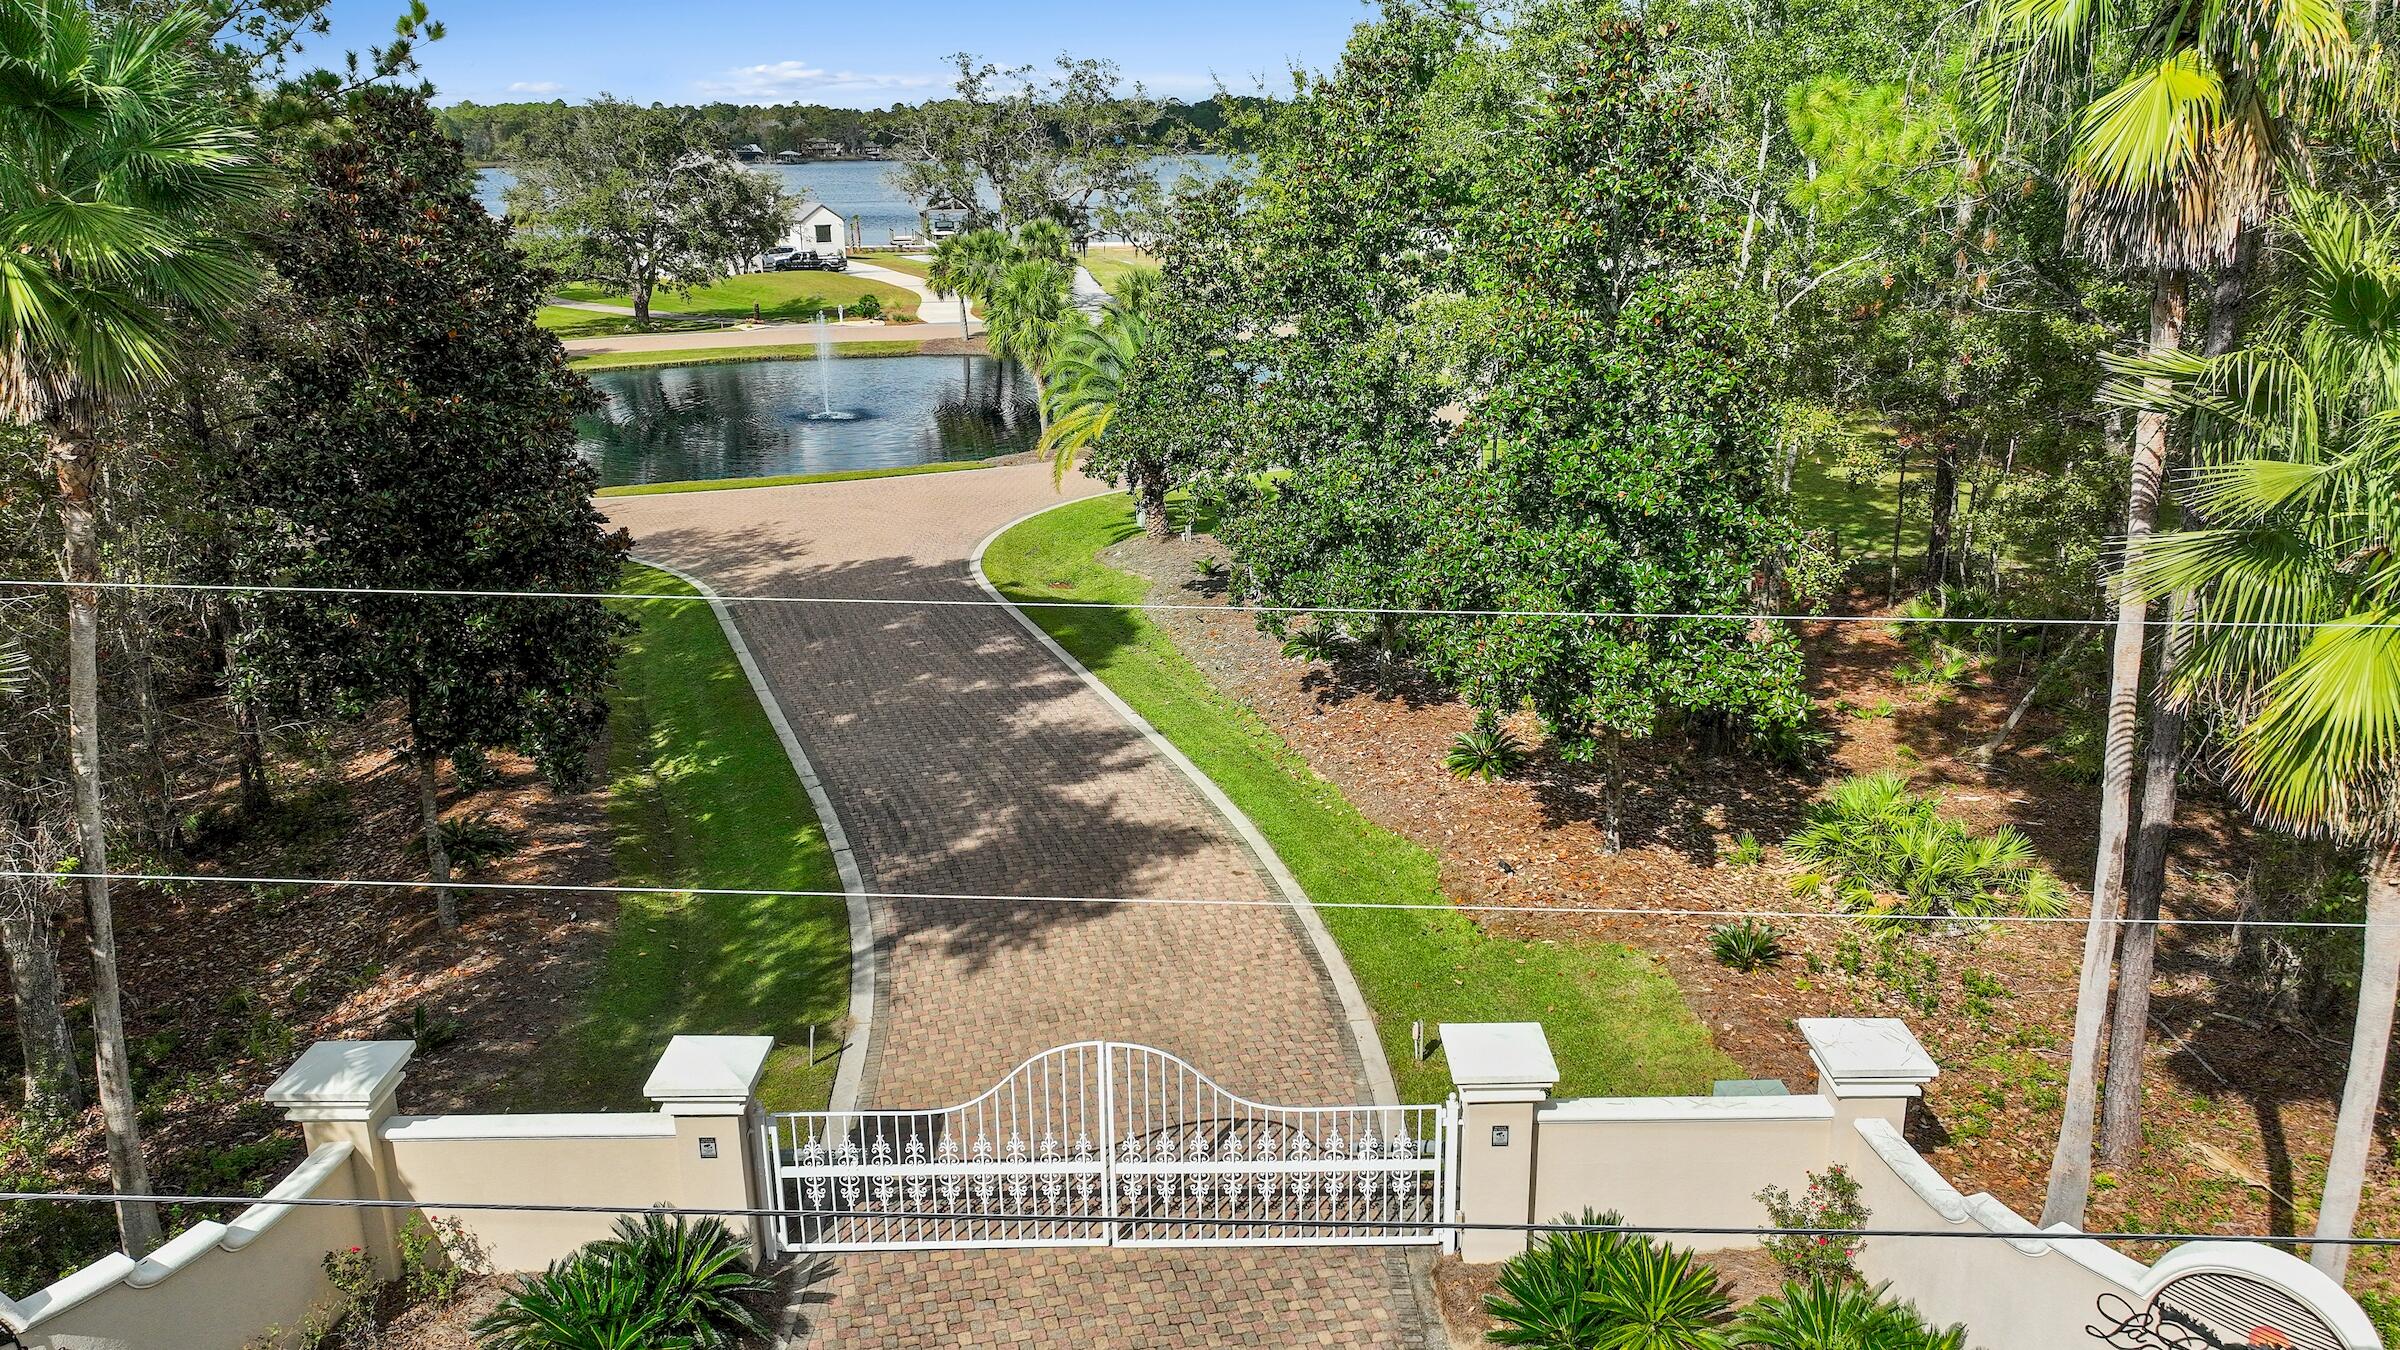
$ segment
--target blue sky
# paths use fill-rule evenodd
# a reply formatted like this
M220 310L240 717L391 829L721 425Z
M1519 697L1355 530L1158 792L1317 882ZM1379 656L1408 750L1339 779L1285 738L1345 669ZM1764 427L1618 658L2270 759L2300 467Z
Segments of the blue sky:
M1061 52L1111 58L1161 96L1194 98L1210 92L1212 75L1244 90L1261 74L1279 89L1288 64L1326 65L1367 12L1360 0L1215 0L1210 4L1096 3L1092 0L945 0L807 5L771 0L429 0L449 36L424 50L424 64L443 102L587 97L603 91L643 101L813 102L866 108L919 100L945 89L943 56L962 49L1008 63L1049 61ZM332 0L334 32L310 54L325 60L388 36L403 0Z

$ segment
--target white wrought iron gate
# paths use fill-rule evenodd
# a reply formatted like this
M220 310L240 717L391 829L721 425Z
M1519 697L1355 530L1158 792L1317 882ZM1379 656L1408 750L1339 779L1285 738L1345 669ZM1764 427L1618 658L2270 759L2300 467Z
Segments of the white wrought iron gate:
M1454 1200L1451 1181L1454 1108L1433 1105L1290 1107L1258 1103L1229 1092L1185 1061L1156 1047L1094 1040L1058 1047L1028 1059L983 1095L955 1107L928 1110L783 1113L766 1117L763 1141L777 1244L784 1251L1075 1245L1439 1244Z

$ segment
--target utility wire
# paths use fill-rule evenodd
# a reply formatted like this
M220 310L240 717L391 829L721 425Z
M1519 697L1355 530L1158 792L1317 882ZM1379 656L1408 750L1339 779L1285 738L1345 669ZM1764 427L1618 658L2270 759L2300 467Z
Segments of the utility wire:
M1275 898L1030 895L992 893L859 891L652 885L406 880L62 871L0 869L0 878L69 881L100 879L130 883L231 885L592 894L695 895L751 898L857 898L892 901L1219 908L1290 908L1291 901ZM1315 909L1639 917L1818 919L1875 923L2088 925L2088 916L1918 914L1847 911L1510 904L1310 901ZM2111 922L2120 926L2361 930L2365 922L2160 917L2147 919L2120 916Z
M2218 1241L2282 1245L2298 1242L2360 1248L2400 1247L2400 1237L2316 1238L2296 1235L2171 1232L1831 1228L1551 1222L1474 1222L1427 1219L1238 1217L1215 1215L1088 1215L922 1211L807 1210L766 1207L686 1207L489 1201L449 1202L409 1199L50 1192L0 1192L0 1202L278 1206L425 1211L595 1214L822 1220L965 1221L992 1223L1059 1223L1331 1229L1394 1228L1441 1232L1603 1233L1748 1237L1805 1237L2027 1241L2171 1242Z
M756 603L927 608L1084 609L1439 618L1492 618L1956 625L2004 627L2114 627L2114 618L2037 617L2033 618L1675 611L1465 609L1053 600L1017 600L959 597L877 597L798 595L636 593L123 581L79 582L55 579L0 578L0 588L43 590L96 590L472 599L535 599L703 603ZM2331 626L2367 628L2400 627L2400 621L2352 625L2257 620L2205 622L2208 629L2312 629Z

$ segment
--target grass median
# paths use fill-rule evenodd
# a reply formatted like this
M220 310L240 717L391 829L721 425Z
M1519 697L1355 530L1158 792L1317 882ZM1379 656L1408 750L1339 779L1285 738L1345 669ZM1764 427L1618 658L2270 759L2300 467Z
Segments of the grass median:
M1095 605L1024 611L1197 764L1253 821L1315 903L1377 1020L1383 1047L1404 1101L1437 1102L1449 1089L1445 1066L1412 1061L1410 1021L1535 1021L1545 1024L1562 1071L1559 1095L1705 1094L1715 1078L1738 1076L1655 958L1620 944L1523 942L1489 936L1442 895L1435 855L1364 817L1251 710L1221 695L1158 627L1129 605L1148 599L1148 582L1100 562L1099 552L1134 533L1132 507L1123 495L1109 494L1041 514L1003 533L984 558L985 572L1005 596L1022 601L1093 601ZM1414 910L1344 909L1349 904L1432 905Z
M619 668L610 721L608 812L618 873L622 884L832 892L832 896L629 893L620 897L616 932L576 1019L560 1037L532 1099L594 1108L639 1105L641 1082L674 1034L774 1034L779 1043L758 1093L769 1109L822 1109L829 1097L848 1000L849 932L841 881L817 814L709 605L682 580L652 568L631 566L619 590L629 594L695 596L689 601L614 601L637 624ZM818 1028L816 1061L807 1053L810 1027Z

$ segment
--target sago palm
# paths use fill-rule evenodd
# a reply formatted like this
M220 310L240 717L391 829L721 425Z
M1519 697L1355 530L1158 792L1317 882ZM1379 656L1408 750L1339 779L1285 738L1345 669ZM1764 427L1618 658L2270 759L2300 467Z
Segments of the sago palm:
M2296 193L2293 228L2302 287L2293 309L2246 349L2213 359L2173 356L2122 364L2108 396L2122 405L2190 416L2196 433L2189 495L2210 526L2145 541L2133 556L2139 594L2190 593L2197 599L2193 645L2167 696L2212 713L2224 724L2223 777L2265 823L2365 847L2368 856L2365 950L2352 1052L2316 1232L2321 1239L2348 1238L2359 1204L2400 982L2400 252L2393 224L2349 203ZM2329 1240L2312 1252L2315 1265L2339 1275L2348 1249Z
M2181 349L2189 273L2234 262L2243 237L2270 220L2279 184L2305 152L2312 130L2368 107L2384 83L2346 24L2342 0L1992 0L1969 86L1982 122L2048 144L2068 188L2070 232L2093 257L2148 273L2154 288L2145 353L2156 358ZM2089 1190L2100 1050L2128 851L2146 605L2120 596L2115 623L2099 839L2064 1114L2043 1215L2045 1223L2081 1222ZM2126 531L2136 541L2152 531L2168 453L2169 415L2151 408L2136 415ZM2117 1047L2117 1061L2130 1080L2111 1087L2138 1093L2139 1045Z
M213 75L200 60L215 28L208 11L189 6L158 17L98 16L77 0L0 0L0 297L0 412L36 427L44 437L63 527L65 577L75 583L101 579L97 486L110 410L167 377L180 361L179 327L224 318L252 290L254 270L231 231L265 198L270 184L250 137L227 113ZM114 1186L121 1193L150 1193L125 1045L101 809L101 749L97 689L97 589L67 591L70 751L91 953L98 1078ZM140 1256L161 1236L155 1208L134 1202L117 1207L126 1249Z
M1060 483L1106 433L1128 379L1149 333L1147 322L1139 313L1112 306L1097 323L1071 325L1060 340L1051 360L1048 382L1044 395L1047 426L1038 449L1053 463L1054 481Z

